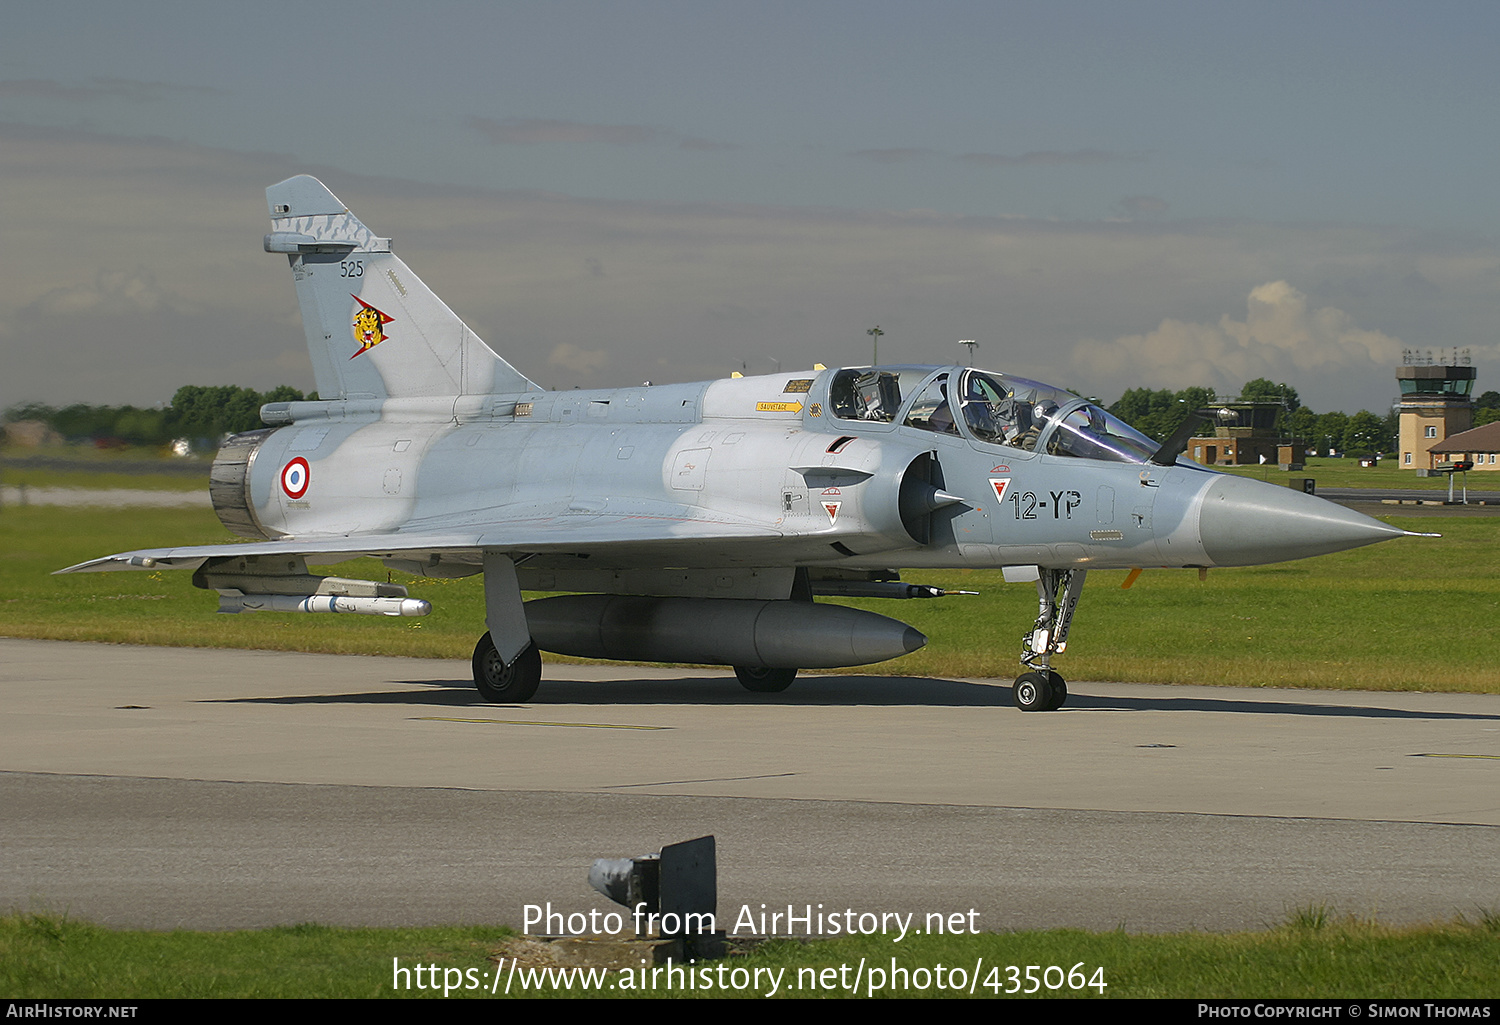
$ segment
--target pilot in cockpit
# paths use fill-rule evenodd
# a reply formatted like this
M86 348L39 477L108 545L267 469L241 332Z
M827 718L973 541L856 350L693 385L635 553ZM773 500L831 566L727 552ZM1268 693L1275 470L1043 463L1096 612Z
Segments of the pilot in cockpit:
M1011 444L1029 425L1029 405L1016 399L1014 392L987 375L976 371L968 371L965 375L961 407L966 424L978 440L995 444Z
M1034 450L1039 437L1058 408L1055 403L1046 400L1035 403L1018 403L1018 412L1024 409L1028 423L1024 430L1018 430L1017 434L1011 439L1010 444L1028 451Z

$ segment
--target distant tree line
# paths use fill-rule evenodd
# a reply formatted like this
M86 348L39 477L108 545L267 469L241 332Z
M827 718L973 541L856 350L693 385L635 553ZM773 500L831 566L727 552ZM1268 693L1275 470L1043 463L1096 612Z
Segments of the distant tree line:
M1482 426L1500 420L1500 392L1492 390L1483 393L1475 399L1474 426Z
M284 384L264 393L236 386L186 386L179 388L166 408L75 404L60 408L38 403L24 403L5 410L4 422L41 421L69 441L121 442L154 447L184 437L200 449L213 448L224 435L260 428L259 408L266 403L314 398ZM1338 411L1319 414L1301 404L1295 387L1260 378L1245 383L1239 397L1246 401L1275 401L1283 406L1277 422L1282 435L1305 447L1356 455L1396 451L1398 422L1394 411L1382 415L1363 410L1351 415ZM1190 387L1177 391L1140 388L1127 390L1108 410L1155 440L1165 440L1194 410L1212 408L1217 395L1211 387ZM1500 392L1490 390L1475 398L1474 427L1500 420Z
M264 393L236 386L188 386L180 387L166 408L75 404L60 408L38 403L26 403L8 408L3 415L6 422L41 421L69 441L119 442L144 446L164 445L176 439L187 438L197 448L213 448L224 435L260 428L259 407L270 402L304 400L302 391L283 385Z
M1380 414L1362 410L1351 415L1337 410L1320 414L1301 404L1297 390L1289 385L1260 378L1245 383L1238 398L1244 401L1273 401L1282 406L1277 421L1278 432L1296 444L1325 454L1330 450L1355 457L1397 451L1399 419L1395 410ZM1108 410L1156 440L1164 440L1194 410L1213 407L1215 396L1213 389L1197 387L1176 391L1141 388L1129 390ZM1500 419L1500 392L1487 391L1475 399L1475 427ZM1202 431L1212 433L1213 425L1205 424Z

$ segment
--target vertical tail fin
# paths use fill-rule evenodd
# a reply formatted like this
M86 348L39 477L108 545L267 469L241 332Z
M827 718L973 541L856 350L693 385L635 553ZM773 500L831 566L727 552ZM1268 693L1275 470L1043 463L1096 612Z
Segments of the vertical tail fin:
M433 397L537 391L538 387L495 353L390 250L390 240L373 235L319 180L303 174L266 189L274 229L265 237L265 250L289 256L319 393L323 399Z

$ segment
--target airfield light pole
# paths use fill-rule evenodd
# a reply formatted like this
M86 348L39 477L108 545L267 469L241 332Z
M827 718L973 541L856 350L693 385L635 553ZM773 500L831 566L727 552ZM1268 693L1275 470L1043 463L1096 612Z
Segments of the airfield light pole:
M878 340L884 333L878 325L873 328L867 330L867 334L872 337L872 366L878 365Z
M977 345L977 341L973 340L961 340L959 344L968 348L968 358L966 362L966 366L974 366L974 351Z

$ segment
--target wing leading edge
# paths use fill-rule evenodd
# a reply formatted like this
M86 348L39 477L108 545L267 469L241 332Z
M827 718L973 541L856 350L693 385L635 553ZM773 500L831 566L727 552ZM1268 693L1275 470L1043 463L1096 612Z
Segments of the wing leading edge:
M408 558L438 554L479 564L485 551L524 554L589 554L603 564L659 560L670 550L678 561L692 547L716 555L730 549L739 560L752 559L763 549L769 554L781 542L785 535L771 528L707 521L674 521L666 528L637 516L595 516L564 519L525 530L487 528L439 533L401 532L349 536L293 537L274 540L137 550L94 559L59 570L53 574L165 569L192 569L211 558L285 555L306 557L317 563L366 556L380 558Z

